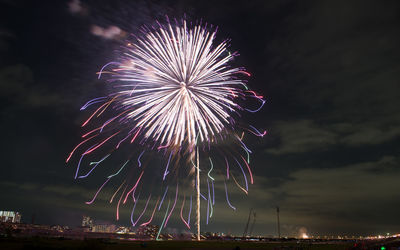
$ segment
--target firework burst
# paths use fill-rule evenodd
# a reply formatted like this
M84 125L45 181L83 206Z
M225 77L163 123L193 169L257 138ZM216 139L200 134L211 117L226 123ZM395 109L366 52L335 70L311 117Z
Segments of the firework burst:
M99 73L99 78L104 74L110 75L109 81L112 86L113 92L104 97L95 98L84 105L80 110L84 110L95 104L99 106L82 125L83 128L101 116L110 115L101 125L83 135L83 141L77 145L68 157L67 163L77 149L86 145L86 149L82 151L76 172L75 178L85 178L103 161L123 144L134 142L142 146L144 150L155 149L162 151L168 160L164 171L161 175L162 181L166 181L166 176L172 171L170 165L178 152L187 157L193 172L197 169L195 185L197 191L198 217L197 225L199 225L200 174L199 159L199 148L205 149L229 137L236 141L248 156L251 152L242 141L241 131L246 131L258 136L265 136L253 126L244 129L238 126L234 118L242 111L257 112L264 104L263 97L247 89L245 82L240 76L251 76L242 68L230 67L229 62L238 54L229 52L227 40L215 45L216 30L209 31L206 25L195 25L189 28L185 20L173 24L169 22L165 25L158 23L157 27L143 28L143 34L125 46L123 53L118 61L106 64ZM79 176L80 166L83 158L106 145L114 144L104 158L89 164L94 165L86 175ZM137 201L134 195L143 174L143 167L134 182L124 181L113 196L125 187L118 204L118 210L121 201L126 202L130 193L134 201L133 215ZM207 222L214 203L214 179L210 174L213 169L213 162L210 156L211 169L205 176L208 188L207 203ZM248 187L247 178L242 163L246 165L252 184L253 180L247 158L239 157L239 160L233 157L233 163L239 165L245 181L244 188L233 178L238 187L247 193ZM259 106L253 109L243 108L239 103L250 98L259 102ZM177 181L175 198L170 211L168 206L163 225L167 223L176 205L178 194L178 183ZM120 173L129 160L116 173L109 176L88 204L92 203L101 189L106 185L109 180ZM186 198L184 196L181 211L181 220L190 228L190 211L187 221L183 218L182 213ZM160 208L168 189L168 185L165 194L158 198L151 217L152 219L158 203ZM143 212L136 221L132 220L132 224L136 225L148 206L151 196L149 196ZM229 160L225 156L227 181L229 178ZM141 159L145 151L142 151L136 160L141 168ZM226 189L227 204L233 208L229 201ZM212 187L212 192L210 192L210 182Z

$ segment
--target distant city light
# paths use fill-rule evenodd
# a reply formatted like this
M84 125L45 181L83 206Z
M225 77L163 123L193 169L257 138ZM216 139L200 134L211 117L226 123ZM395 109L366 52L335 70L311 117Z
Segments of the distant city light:
M5 222L20 223L21 219L21 214L19 212L11 211L0 211L0 222Z
M301 238L306 239L310 238L309 237L306 233L303 233L301 236Z

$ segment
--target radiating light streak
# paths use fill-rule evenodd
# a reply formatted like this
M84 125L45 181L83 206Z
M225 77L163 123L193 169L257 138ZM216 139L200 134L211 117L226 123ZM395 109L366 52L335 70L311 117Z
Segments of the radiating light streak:
M94 136L88 138L83 141L76 146L71 152L66 160L66 162L68 162L77 148L83 144L96 136L98 135L94 135Z
M135 189L133 193L132 191L132 198L134 202L136 202L135 193L136 190ZM138 196L139 196L139 195L138 194Z
M208 225L209 217L209 213L210 201L209 203L210 197L210 193L209 182L207 178L206 181L207 179L208 194L207 208L206 221L206 225Z
M107 103L102 104L93 114L92 112L92 115L80 126L82 127L86 126L89 122L100 109L107 105Z
M105 97L101 97L95 98L89 101L79 109L82 110L80 111L84 110L91 105L102 101L102 100L107 98L106 95Z
M120 131L117 132L107 138L102 142L95 147L91 149L90 150L85 152L83 155L89 154L101 146L109 140L120 132Z
M243 147L242 147L245 151L247 155L247 162L250 163L250 155L248 151Z
M166 195L168 190L168 186L167 186L161 201L159 206L158 209L159 211Z
M77 178L85 178L90 175L91 172L102 162L112 154L108 154L105 156L100 160L96 162L92 162L88 165L92 165L95 164L95 166L85 175L80 176Z
M204 195L200 193L200 197L204 199L204 200L208 200L207 199ZM197 180L195 180L195 186L197 189Z
M197 169L197 167L194 163L192 158L191 161L191 162L194 168ZM199 173L200 172L203 170L199 169Z
M189 223L184 220L183 215L183 210L185 202L185 197L186 199L185 195L184 197L181 208L180 213L181 220L182 220L188 229L190 229L190 227Z
M123 204L125 204L130 193L134 191L136 188L144 172L142 171L139 177L138 178L137 182L136 183L128 193L127 193L125 198Z
M149 201L151 197L151 194L150 194L148 199L147 200L147 201L144 208L142 212L135 222L134 221L133 226L135 226L138 222L145 212L147 208ZM133 214L132 212L131 218L131 222L133 222L132 220L132 216Z
M134 205L132 210L131 213L130 219L133 226L135 226L134 222L133 221L133 214L135 210L136 204L137 206L138 201L134 201ZM138 200L140 196L140 192L138 195Z
M122 182L118 189L115 191L109 202L110 203L112 203L115 196L121 188L123 185L124 183L125 185L126 180L123 181L125 182Z
M208 223L208 217L211 218L212 218L213 212L213 207L211 195L209 182L207 178L208 197L208 201L207 212L207 225ZM208 216L208 213L208 207L210 207L210 212ZM212 180L211 182L213 182Z
M214 179L210 174L213 169L213 163L210 157L209 156L210 165L211 163L211 168L208 173L208 177L212 180L214 180Z
M240 168L244 177L246 189L247 192L248 190L248 184L246 175L241 165L238 160L234 157L234 159Z
M254 110L252 110L245 108L246 111L254 113L260 111L264 105L265 104L265 100L257 98L260 102L261 100L261 104L260 107Z
M90 162L89 165L95 165L93 164L98 165L99 164L111 155L112 154L107 154L107 155L103 157L103 158L96 162L97 161Z
M145 151L143 150L141 154L139 156L137 160L138 164L138 167L142 167L140 166L142 165L140 159L141 158Z
M257 136L262 137L265 135L266 135L267 131L265 129L263 133L262 133L257 129L253 126L251 125L248 126L250 127L255 131L249 130L247 130Z
M192 195L190 198L190 205L188 217L187 221L189 222L187 222L190 226L190 218L192 207Z
M106 64L105 64L98 73L98 78L99 80L101 76L104 69L108 66L113 64L118 65L122 64L118 62L110 62Z
M102 133L105 126L106 126L116 119L118 116L116 116L106 121L100 128L100 133Z
M153 210L152 214L150 218L147 222L141 224L140 226L145 226L151 223L151 222L153 218L158 204L160 197L158 198Z
M157 240L159 240L159 236L162 229L167 216L170 203L170 201L169 199L165 215L161 225L157 234L156 239Z
M210 218L212 218L213 212L213 206L211 196L210 194L209 201L210 207L211 209L210 214Z
M111 106L111 103L115 101L115 99L119 97L120 95L118 94L114 96L109 102L105 103L106 105L103 109L97 116L98 117L107 109L110 104ZM97 113L97 110L96 111Z
M117 204L116 213L116 220L119 220L119 209L122 198L127 188L127 186L126 186L123 191L121 195Z
M243 71L239 71L236 73L242 73L248 76L252 76L251 75L249 72Z
M247 195L248 195L248 191L241 186L240 185L237 181L233 174L231 175L234 181L239 188Z
M215 199L214 184L213 183L215 182L211 181L212 187L212 193L213 195L212 200L213 206L215 203Z
M134 136L130 142L131 143L135 142L134 141L137 137L141 129L140 127L137 132L136 132Z
M161 145L157 148L158 150L166 148L170 147L169 146L169 144L165 145Z
M168 169L172 155L173 151L171 151L167 164L163 175L163 181L165 180L166 174L167 176L169 172Z
M100 127L95 129L94 129L81 136L83 138L84 138L96 131L100 129Z
M117 118L126 113L127 112L131 111L133 109L128 109L126 110L114 117L105 122L100 128L100 134L103 131L104 127L111 123L112 122Z
M253 177L252 172L250 168L250 167L242 156L241 157L247 168L250 176L250 183L253 184Z
M234 210L235 210L237 209L233 206L231 204L228 197L227 187L225 181L224 182L225 190L226 198L228 205Z
M226 166L226 174L228 181L229 179L229 165L228 161L226 157L223 158L225 158Z
M178 182L176 188L176 193L174 202L173 207L172 207L170 212L166 220L164 227L165 228L173 211L175 207L177 201L178 193Z
M243 82L241 82L241 84L247 91L249 89L247 85Z
M91 102L91 103L87 105L83 108L83 107L80 109L81 111L94 104L103 102L103 100L99 100L97 101Z
M246 92L249 92L253 94L255 98L259 99L263 99L264 97L260 95L259 95L254 91L249 90Z
M251 153L253 152L249 149L247 147L237 135L236 136L237 138L245 150L246 151L250 153Z
M129 132L128 135L120 141L119 142L116 147L116 149L118 149L121 143L125 141L125 140L131 136L131 135Z
M128 159L123 165L116 173L109 176L106 178L111 178L119 174L129 161Z
M81 162L84 156L85 155L81 155L81 156L78 163L76 170L74 179L77 179L77 177L80 167Z
M85 203L89 205L93 203L96 198L98 194L105 185L110 179L108 177L107 179L100 187L95 194L92 200L88 202Z
M77 166L74 179L78 179L77 178L80 168L81 162L86 152L87 152L97 145L96 143L95 145L91 146L88 150L87 149L85 153L81 155L80 159Z

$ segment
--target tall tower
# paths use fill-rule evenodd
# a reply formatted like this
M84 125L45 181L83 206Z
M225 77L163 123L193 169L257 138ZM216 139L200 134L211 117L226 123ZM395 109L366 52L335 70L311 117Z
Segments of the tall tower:
M281 238L280 229L280 221L279 212L280 212L279 210L279 206L276 207L277 215L277 224L278 238Z

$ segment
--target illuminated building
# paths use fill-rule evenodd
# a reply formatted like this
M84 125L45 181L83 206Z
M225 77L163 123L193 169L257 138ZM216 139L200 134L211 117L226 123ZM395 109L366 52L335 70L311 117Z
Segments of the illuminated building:
M98 225L94 225L92 228L92 232L107 233L114 233L116 230L117 229L115 225L105 224L102 224Z
M92 228L93 226L93 220L88 216L83 216L82 223L82 227L87 227Z
M130 228L121 226L117 228L115 232L119 234L124 234L129 233L129 229Z
M0 211L0 222L7 222L16 223L20 223L21 219L21 214L19 212L9 211Z
M136 234L140 237L146 237L155 238L159 230L159 226L155 225L148 225L144 226L141 226L137 229Z

